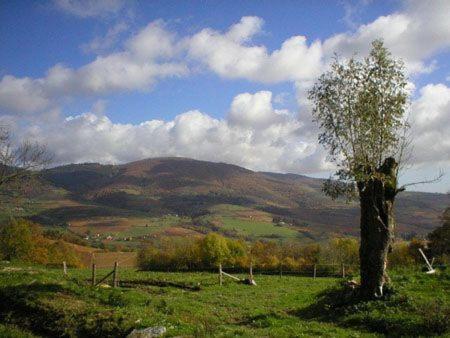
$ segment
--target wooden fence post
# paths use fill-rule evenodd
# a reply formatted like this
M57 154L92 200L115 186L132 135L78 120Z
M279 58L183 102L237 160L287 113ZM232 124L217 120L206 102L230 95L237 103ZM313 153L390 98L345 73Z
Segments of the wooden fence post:
M253 279L253 270L252 261L250 264L250 269L249 274L251 282Z
M67 276L67 266L66 261L63 261L63 270L64 276Z
M342 265L342 278L345 278L345 266L343 262Z
M113 286L114 288L118 286L118 262L116 261L114 265L113 280Z
M96 265L94 262L92 265L92 274L91 285L94 286L95 286L96 282Z
M316 264L314 264L313 271L313 279L316 279Z
M219 264L219 283L222 287L223 282L222 269L222 264Z

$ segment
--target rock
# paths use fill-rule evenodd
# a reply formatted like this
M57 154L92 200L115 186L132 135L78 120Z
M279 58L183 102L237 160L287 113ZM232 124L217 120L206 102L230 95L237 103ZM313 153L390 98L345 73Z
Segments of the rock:
M349 280L351 281L347 281L345 285L350 288L353 289L357 288L359 285L359 283L355 280Z
M248 279L245 279L242 281L244 284L256 286L257 285L254 279L246 278Z
M129 338L148 338L159 337L165 334L167 329L163 326L157 326L155 327L150 327L143 329L135 329L126 337Z

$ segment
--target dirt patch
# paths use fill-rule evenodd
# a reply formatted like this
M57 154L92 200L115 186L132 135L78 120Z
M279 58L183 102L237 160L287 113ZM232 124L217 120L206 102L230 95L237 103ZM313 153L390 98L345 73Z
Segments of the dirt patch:
M193 235L198 235L198 233L190 229L188 229L180 227L171 227L165 230L164 230L163 234L167 236L180 236L185 237Z
M264 212L259 211L255 210L246 210L244 211L240 211L236 212L236 216L241 219L246 220L251 220L270 223L272 222L272 216Z

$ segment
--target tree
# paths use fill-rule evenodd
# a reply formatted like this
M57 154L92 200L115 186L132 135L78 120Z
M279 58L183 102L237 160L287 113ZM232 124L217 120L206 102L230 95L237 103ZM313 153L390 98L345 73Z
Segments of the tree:
M440 227L435 229L430 233L428 235L428 240L430 241L429 246L429 250L431 255L439 257L450 256L450 207L445 210L443 217L443 225Z
M209 233L201 240L200 247L202 257L206 266L211 267L215 267L225 262L230 256L230 250L228 246L227 241L224 237L218 234L214 233Z
M325 250L324 255L329 263L338 264L346 264L355 265L359 263L358 256L358 241L354 238L332 238L329 242Z
M329 150L329 160L337 166L335 178L328 180L324 186L324 191L333 198L343 195L359 197L361 214L360 223L361 236L360 251L361 296L368 298L379 297L383 295L383 286L390 281L386 272L387 262L387 255L391 244L395 222L393 210L396 195L405 188L398 188L397 183L398 170L404 159L407 142L405 137L408 126L406 117L409 96L403 63L393 58L381 40L374 40L369 56L361 60L354 57L342 63L336 57L332 63L330 70L323 74L309 92L309 98L313 104L313 117L320 127L319 142Z
M0 251L3 258L7 260L13 260L15 259L24 261L28 261L33 257L32 253L35 247L34 238L36 237L30 224L23 220L18 220L12 219L0 228Z
M51 162L51 157L45 146L26 140L18 145L14 145L11 134L7 128L3 126L0 126L0 187L12 183L22 181L38 170L43 168Z

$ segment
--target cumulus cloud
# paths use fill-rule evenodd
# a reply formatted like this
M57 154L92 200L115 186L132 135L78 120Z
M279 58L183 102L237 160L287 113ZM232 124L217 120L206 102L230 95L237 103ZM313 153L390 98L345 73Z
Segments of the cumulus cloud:
M429 59L435 54L450 47L450 22L447 18L450 8L450 2L445 0L428 1L412 0L406 2L402 11L379 17L370 23L362 25L349 32L337 34L325 40L308 42L305 36L299 35L290 37L283 42L280 48L271 52L264 46L253 43L252 39L262 31L263 19L256 17L244 17L226 31L222 32L207 28L188 38L186 42L190 57L204 64L212 71L224 78L241 78L264 83L274 83L286 81L301 82L310 82L323 70L335 52L344 57L348 57L356 53L363 55L369 51L371 42L381 37L394 55L404 60L410 73L430 73L436 69L436 61Z
M33 112L40 111L64 97L81 95L92 96L105 94L117 91L140 90L145 90L154 84L156 80L171 76L182 76L188 72L187 66L183 63L172 58L177 47L174 34L166 30L163 21L155 21L148 25L135 35L128 39L124 50L105 55L97 56L95 60L77 69L69 68L62 64L57 64L48 70L46 76L38 79L27 78L19 78L9 75L4 76L0 82L0 107L13 112Z
M432 72L438 65L429 58L450 46L450 22L446 16L450 9L450 2L437 0L432 2L412 0L406 3L402 11L381 17L350 32L338 34L323 41L308 42L305 36L299 35L286 39L277 50L270 51L263 45L255 44L252 39L262 31L263 19L252 16L244 17L224 32L206 28L193 35L179 38L160 21L152 22L126 41L122 50L104 55L99 55L90 63L76 69L60 64L53 66L43 78L17 78L11 75L4 76L0 82L0 107L10 111L38 111L67 96L97 96L117 91L145 90L152 86L158 79L187 74L189 68L198 62L223 78L234 79L244 79L268 84L288 81L293 82L298 90L299 103L304 105L304 92L325 68L335 51L345 57L357 52L363 55L369 50L371 40L382 37L395 56L405 59L410 72ZM116 24L105 36L91 42L85 49L99 52L115 43L118 35L126 30L126 24ZM66 0L60 3L66 6L90 8L94 5L88 0L82 7L79 2ZM119 2L114 2L110 8L119 8ZM94 2L100 8L103 2Z
M239 23L233 25L225 32L221 32L208 28L202 30L188 39L186 43L190 57L203 63L211 70L225 78L243 78L264 83L274 83L282 81L291 81L305 79L310 79L318 75L321 68L321 44L317 41L308 45L305 36L294 36L284 41L280 48L270 53L265 46L251 44L251 40L254 35L260 32L263 22L261 18L255 17L243 17Z
M433 63L427 63L428 59L436 53L450 47L450 23L447 16L450 11L450 2L446 0L411 0L405 2L404 10L388 15L379 17L372 22L361 26L354 32L338 34L324 41L323 46L324 55L331 55L336 52L344 56L350 56L356 52L364 54L369 50L371 41L378 38L383 38L386 44L395 56L404 59L408 68L411 73L429 72L434 69Z
M450 87L443 84L430 84L423 87L420 91L420 96L413 102L412 109L411 120L414 151L413 154L414 162L420 164L440 162L450 165L450 134L449 130L450 122Z
M107 33L103 36L98 36L88 43L81 45L81 49L86 53L90 53L101 54L115 46L119 40L122 34L123 34L128 30L129 26L126 22L122 21L117 23L112 27L108 29Z
M199 159L234 163L251 169L299 172L308 172L312 170L310 163L301 160L314 156L316 149L315 143L305 139L299 131L301 123L294 115L287 112L283 112L283 119L265 120L266 115L272 117L279 114L272 106L270 92L258 92L253 94L245 93L236 97L231 105L229 114L226 118L218 119L197 110L188 111L177 116L171 121L151 120L138 124L113 123L98 107L105 108L101 102L96 104L92 111L47 123L34 124L29 128L19 130L20 134L46 143L55 156L56 161L60 163L77 162L86 162L121 163L149 157L162 156L183 156ZM264 117L265 127L256 129L244 119L241 124L232 117L236 102L243 98L254 103L259 108L255 111L252 105L244 105L239 107L241 113L253 117L257 122L261 113Z
M121 11L125 4L125 0L54 0L55 5L61 10L66 12L83 18L94 17L104 17L110 15L114 15Z
M20 78L16 78L13 76L5 75L0 82L0 106L9 111L18 111L27 112L45 109L49 104L49 100L46 96L44 89L41 82L28 77Z
M316 144L317 128L311 120L309 103L306 99L306 92L319 74L324 71L334 51L346 57L356 52L363 56L369 50L371 40L382 37L395 56L404 58L411 73L431 72L438 66L431 57L450 46L450 22L446 16L450 9L450 1L406 1L400 11L380 17L351 31L335 35L322 41L309 41L302 35L293 36L282 42L279 48L272 51L254 41L263 28L264 21L259 17L246 16L223 32L208 27L190 36L179 37L168 29L162 21L154 21L127 39L118 51L103 53L117 43L118 36L126 31L127 27L119 25L111 28L104 37L92 40L86 49L98 54L92 62L77 68L72 68L62 64L53 65L42 78L3 76L0 81L0 108L9 115L3 117L13 124L18 121L13 113L49 112L50 119L45 123L28 114L26 118L30 126L24 130L24 120L17 124L19 133L33 137L49 145L60 163L94 161L117 163L153 156L184 156L207 160L230 162L253 169L304 173L331 169L324 151ZM244 79L269 84L284 82L293 83L301 110L297 115L273 107L273 103L282 103L282 96L273 98L270 91L239 94L232 100L228 114L223 118L216 118L196 110L186 112L169 121L152 120L137 124L114 123L107 117L104 101L98 101L90 112L63 119L57 114L64 98L76 96L89 96L94 98L114 92L147 90L161 78L186 75L190 68L199 64L223 78L232 79ZM431 84L422 88L412 106L412 121L416 163L446 161L450 158L448 130L450 111L450 88L442 84ZM106 2L85 1L83 17L102 15L101 4ZM59 4L75 14L83 9L78 1L60 0ZM117 0L110 11L120 11L122 2Z
M285 122L285 121L288 116L287 111L275 110L272 105L272 93L269 91L262 91L255 94L246 93L240 94L233 99L229 116L229 120L231 124L252 128L264 129L271 125Z

